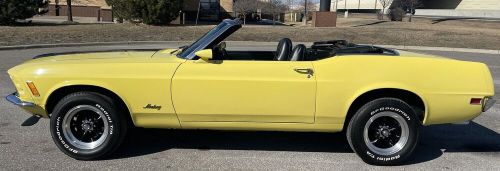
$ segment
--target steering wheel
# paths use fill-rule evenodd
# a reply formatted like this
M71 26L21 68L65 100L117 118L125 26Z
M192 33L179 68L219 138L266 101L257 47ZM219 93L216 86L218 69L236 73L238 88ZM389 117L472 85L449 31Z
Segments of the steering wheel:
M229 58L228 54L226 50L226 43L224 42L222 42L220 43L213 48L214 53L217 59L224 60Z

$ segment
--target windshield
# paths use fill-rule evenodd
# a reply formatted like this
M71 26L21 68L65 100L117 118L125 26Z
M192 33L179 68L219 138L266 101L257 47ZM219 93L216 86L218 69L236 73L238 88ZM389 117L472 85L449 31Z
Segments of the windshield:
M182 49L182 51L178 56L182 58L188 58L189 54L196 50L199 50L196 48L203 44L208 43L205 41L209 40L213 40L215 36L219 36L218 35L217 33L223 28L227 26L227 23L223 22L221 23L206 33L191 45Z
M233 20L226 19L218 25L209 31L188 47L182 49L182 52L177 55L179 57L185 59L192 59L196 58L194 54L194 52L208 48L212 48L212 46L216 45L240 28L241 28L241 21L237 19Z

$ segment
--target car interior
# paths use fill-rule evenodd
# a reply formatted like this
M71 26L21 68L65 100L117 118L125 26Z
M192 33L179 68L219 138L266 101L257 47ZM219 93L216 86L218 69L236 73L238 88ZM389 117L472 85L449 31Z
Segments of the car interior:
M369 45L361 45L350 43L345 40L338 40L315 42L309 48L302 44L293 45L292 41L288 38L282 38L279 42L276 51L230 51L226 50L226 43L222 42L212 48L214 55L214 60L246 60L269 61L314 61L336 56L357 54L356 55L370 54L385 55L399 55L397 51Z

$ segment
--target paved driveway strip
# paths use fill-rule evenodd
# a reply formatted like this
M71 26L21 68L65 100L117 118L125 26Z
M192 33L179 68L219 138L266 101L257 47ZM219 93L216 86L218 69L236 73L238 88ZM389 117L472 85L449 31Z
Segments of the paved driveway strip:
M99 161L78 161L68 157L58 150L49 135L48 120L44 119L34 126L21 128L20 124L30 115L0 98L0 170L67 170L71 169L82 170L127 170L152 169L156 170L168 168L178 170L343 170L402 170L500 170L500 104L496 104L490 111L484 113L468 125L442 125L423 127L421 134L422 138L414 156L406 165L394 167L376 167L365 164L350 149L343 134L315 133L251 132L158 130L154 129L142 129L121 149L111 159ZM157 44L94 46L47 48L16 50L0 50L0 95L4 96L15 91L6 72L10 68L39 54L72 51L88 51L118 49L156 49L178 47L179 43ZM440 55L463 60L485 62L490 68L495 80L496 99L500 99L500 55L462 52L420 51L426 53ZM275 50L272 46L253 44L238 43L228 46L238 50L253 48L261 50Z

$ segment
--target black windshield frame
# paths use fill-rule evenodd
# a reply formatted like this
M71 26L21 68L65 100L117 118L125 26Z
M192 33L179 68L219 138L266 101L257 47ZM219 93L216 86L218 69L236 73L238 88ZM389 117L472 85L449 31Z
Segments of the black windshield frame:
M186 59L193 60L197 59L195 52L205 49L210 49L214 46L218 44L228 37L240 28L241 28L241 21L238 19L233 20L227 19L225 20L224 20L218 25L206 33L196 41L192 44L186 48L182 50L182 52L177 55L180 58Z

